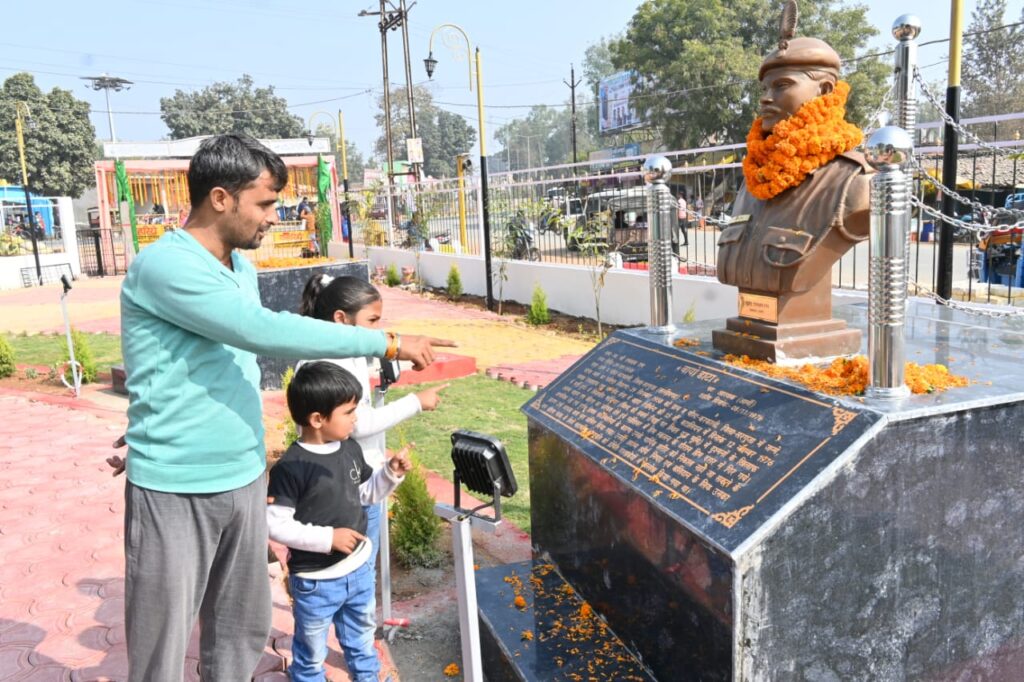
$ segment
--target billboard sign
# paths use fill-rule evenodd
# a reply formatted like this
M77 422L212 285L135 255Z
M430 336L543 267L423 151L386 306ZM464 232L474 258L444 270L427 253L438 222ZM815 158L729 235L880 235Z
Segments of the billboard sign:
M628 129L640 126L642 122L629 102L633 89L632 72L624 71L600 80L598 89L599 109L599 133L605 133Z

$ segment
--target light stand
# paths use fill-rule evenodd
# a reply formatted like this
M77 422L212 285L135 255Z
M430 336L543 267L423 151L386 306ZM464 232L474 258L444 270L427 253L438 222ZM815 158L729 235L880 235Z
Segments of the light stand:
M454 466L454 505L435 504L435 514L452 523L452 536L459 615L462 660L466 682L483 682L471 528L475 526L491 533L495 532L501 521L501 497L512 497L518 489L503 443L495 438L475 432L460 430L452 434L452 458ZM491 501L469 510L461 508L461 486L463 482L471 492L492 496ZM496 509L494 518L481 516L478 512L492 506Z

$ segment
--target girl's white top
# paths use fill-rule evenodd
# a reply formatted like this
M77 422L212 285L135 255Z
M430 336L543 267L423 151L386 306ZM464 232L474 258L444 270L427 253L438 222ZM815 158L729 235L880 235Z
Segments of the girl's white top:
M357 419L352 436L362 448L364 459L376 471L385 465L386 430L421 412L421 406L416 394L410 394L400 399L380 407L374 407L369 378L370 367L369 358L363 357L354 358L324 359L352 373L359 382L362 389L362 396L356 410ZM306 362L297 363L296 370Z

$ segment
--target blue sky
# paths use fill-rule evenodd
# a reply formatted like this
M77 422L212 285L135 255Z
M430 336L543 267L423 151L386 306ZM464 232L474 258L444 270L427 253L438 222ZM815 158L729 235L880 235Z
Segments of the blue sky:
M375 0L310 0L300 3L277 0L110 0L88 3L77 0L48 0L44 3L13 2L3 10L6 29L0 39L0 79L22 69L33 72L41 88L64 87L92 104L98 137L109 137L103 93L90 91L78 77L106 72L136 81L130 90L110 95L118 140L162 139L168 133L158 114L160 97L250 73L259 85L274 85L304 120L315 111L344 111L347 137L367 155L378 133L373 118L381 85L380 37L374 17L357 17L360 9L376 10ZM487 133L529 109L514 106L534 103L559 104L568 98L569 63L579 66L587 46L601 37L623 30L638 5L637 0L520 0L508 3L455 0L419 0L410 12L410 49L414 83L426 80L423 64L431 28L446 22L460 24L482 51ZM893 43L888 30L898 13L918 13L925 25L922 41L949 36L949 3L924 0L869 0L869 18L881 31L874 44L881 49ZM475 95L467 88L467 65L435 40L435 57L440 61L431 86L436 100L476 125ZM931 81L945 80L945 45L922 49L921 63ZM392 83L404 81L400 32L393 32L389 41ZM1024 0L1010 0L1007 21L1018 21ZM966 1L965 27L975 3Z

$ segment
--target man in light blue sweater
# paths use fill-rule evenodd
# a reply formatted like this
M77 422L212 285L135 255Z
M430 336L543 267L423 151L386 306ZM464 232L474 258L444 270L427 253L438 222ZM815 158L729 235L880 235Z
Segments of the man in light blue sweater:
M186 228L166 234L133 261L121 290L122 346L129 392L125 529L126 579L126 631L131 681L180 682L188 640L198 617L201 631L201 677L219 682L249 680L264 649L269 631L271 602L267 573L265 457L257 354L293 359L360 356L398 357L421 369L433 362L433 345L453 345L440 340L391 334L264 309L260 303L255 269L236 249L254 249L278 218L275 205L288 177L283 160L253 138L225 134L204 141L190 163L188 179L192 208Z

